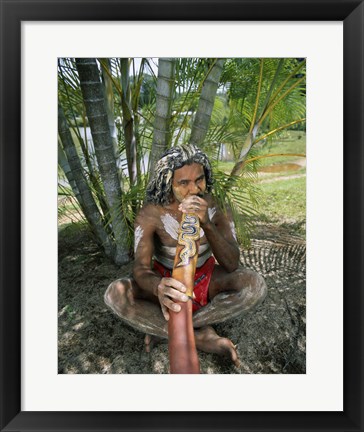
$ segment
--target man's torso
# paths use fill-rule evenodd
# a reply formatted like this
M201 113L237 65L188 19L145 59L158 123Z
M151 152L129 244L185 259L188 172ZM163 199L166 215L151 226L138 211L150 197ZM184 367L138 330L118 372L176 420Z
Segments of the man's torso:
M154 250L154 259L155 259L166 267L172 269L175 256L180 224L182 216L181 212L177 211L171 206L166 206L164 207L158 206L158 210L155 214L155 227ZM200 234L199 249L197 267L202 266L212 254L211 249L207 241L206 237L202 228L200 228ZM209 217L212 222L216 212L216 209L211 198L207 199L209 206Z

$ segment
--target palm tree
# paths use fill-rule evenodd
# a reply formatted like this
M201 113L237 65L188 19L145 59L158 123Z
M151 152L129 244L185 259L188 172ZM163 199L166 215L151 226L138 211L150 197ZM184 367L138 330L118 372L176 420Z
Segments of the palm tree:
M119 155L117 135L117 130L115 120L115 114L114 95L111 66L110 58L103 58L99 60L101 66L102 78L104 85L103 87L104 91L104 96L106 108L109 127L110 133L112 139L114 151L114 155L117 161L119 159Z
M222 59L216 59L214 62L205 79L200 96L197 110L191 133L190 142L198 146L202 144L206 136L208 129L211 117L215 99L221 75L223 70L224 60Z
M171 58L159 58L158 77L156 95L156 104L154 126L152 147L151 151L150 170L153 174L155 165L164 151L169 147L171 130L170 131L171 112L174 88L175 88L175 60Z
M122 200L121 195L120 183L117 170L112 138L110 133L103 89L101 84L99 71L95 59L89 59L76 59L76 65L80 79L80 84L86 110L87 117L89 122L99 169L112 224L112 231L115 242L115 252L114 259L117 264L126 264L130 259L125 234L127 230L124 219L119 213Z
M232 106L245 118L245 139L239 150L239 154L235 165L231 173L234 176L241 173L246 158L253 146L263 142L267 138L274 134L305 120L305 105L304 88L305 74L300 72L305 68L305 59L251 59L241 60L233 60L227 68L230 71L225 74L225 80L229 80L229 94L233 102ZM259 133L263 128L267 129L265 133L258 137ZM236 70L235 63L239 62L241 67Z
M63 171L68 179L73 191L88 222L95 235L95 237L99 244L102 245L107 256L114 257L114 247L110 240L108 235L104 228L101 214L91 192L88 184L83 172L83 169L76 150L62 107L58 104L58 133L63 146L64 154L61 147L59 154Z
M255 150L285 129L305 121L305 61L294 59L211 59L207 58L157 59L113 59L59 59L59 121L60 151L59 162L82 211L106 254L121 265L132 258L133 228L135 214L143 203L145 186L156 161L164 150L180 142L195 143L206 151L212 161L216 178L215 193L222 206L227 202L232 208L238 227L239 240L248 237L249 222L254 214L256 199L256 188L254 182ZM230 173L219 171L217 163L223 146L231 148L235 156L235 165ZM88 142L87 134L88 126L91 130L92 142ZM89 193L85 206L86 188ZM146 163L149 158L149 171ZM90 204L94 211L89 211Z

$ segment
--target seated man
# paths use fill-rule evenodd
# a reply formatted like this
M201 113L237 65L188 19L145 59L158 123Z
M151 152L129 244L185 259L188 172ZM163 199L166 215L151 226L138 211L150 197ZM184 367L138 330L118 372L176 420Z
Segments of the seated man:
M135 260L132 279L119 279L110 284L105 294L105 302L116 314L136 329L146 333L145 343L148 352L153 336L168 338L168 329L169 309L178 312L180 308L176 301L188 301L183 284L171 277L177 242L179 226L183 212L192 212L198 215L200 222L200 241L195 281L193 304L193 323L195 330L195 339L197 348L203 351L228 356L235 365L240 364L234 344L229 339L218 336L211 325L243 314L262 302L268 290L262 276L253 271L239 266L239 248L236 240L234 225L230 213L226 214L219 208L211 194L212 182L211 167L206 155L199 149L191 145L181 145L169 149L158 161L154 175L147 188L146 203L137 215L135 223Z

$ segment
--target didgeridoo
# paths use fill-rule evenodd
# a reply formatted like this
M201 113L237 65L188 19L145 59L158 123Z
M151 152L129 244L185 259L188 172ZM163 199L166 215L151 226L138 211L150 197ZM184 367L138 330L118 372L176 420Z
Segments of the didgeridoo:
M186 295L190 297L187 302L176 302L181 306L181 310L177 313L170 310L170 316L168 324L169 346L170 374L200 374L199 360L196 348L192 318L192 300L197 259L200 234L199 218L196 214L190 213L182 215L174 264L172 275L173 278L183 283L187 290Z

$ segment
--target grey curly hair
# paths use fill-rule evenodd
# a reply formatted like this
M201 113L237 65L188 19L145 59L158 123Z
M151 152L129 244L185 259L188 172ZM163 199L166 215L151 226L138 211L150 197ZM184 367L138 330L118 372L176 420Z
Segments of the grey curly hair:
M154 174L147 187L146 192L146 202L161 205L169 204L172 196L172 183L174 171L186 165L197 163L203 165L206 182L206 191L210 193L213 185L213 177L210 163L206 154L193 144L185 144L173 147L166 151L159 160L156 165Z

